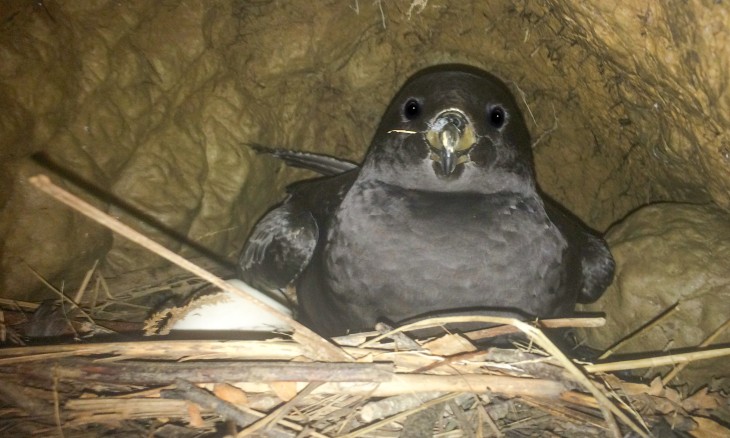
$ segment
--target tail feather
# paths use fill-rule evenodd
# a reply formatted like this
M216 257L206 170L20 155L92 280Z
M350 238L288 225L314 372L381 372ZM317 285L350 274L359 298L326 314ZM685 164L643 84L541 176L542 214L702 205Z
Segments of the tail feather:
M248 143L247 145L258 153L271 155L283 160L289 166L311 170L326 176L341 174L359 167L358 165L349 161L333 157L327 155L276 148L272 148L256 143Z

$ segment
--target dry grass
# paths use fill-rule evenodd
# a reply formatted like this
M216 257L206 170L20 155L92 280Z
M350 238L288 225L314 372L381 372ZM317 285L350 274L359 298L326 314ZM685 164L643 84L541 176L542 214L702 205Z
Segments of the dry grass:
M356 336L366 339L368 345L342 347L353 362L321 362L307 356L309 350L291 339L278 338L256 341L214 341L142 340L123 342L19 347L0 349L0 393L5 405L3 417L10 430L44 433L59 427L67 433L87 431L133 430L142 426L154 430L173 425L193 432L220 429L228 422L247 433L266 431L274 436L397 436L409 416L428 409L438 409L438 419L432 426L437 436L494 436L518 429L527 436L547 429L559 436L603 436L633 428L638 436L649 436L643 426L664 417L680 425L693 424L727 402L719 394L703 391L684 398L657 380L651 384L628 383L614 376L587 372L589 368L541 350L497 349L471 351L466 358L451 360L423 348L417 351L399 351L391 339L359 335L342 339L343 345ZM418 340L422 347L429 342Z

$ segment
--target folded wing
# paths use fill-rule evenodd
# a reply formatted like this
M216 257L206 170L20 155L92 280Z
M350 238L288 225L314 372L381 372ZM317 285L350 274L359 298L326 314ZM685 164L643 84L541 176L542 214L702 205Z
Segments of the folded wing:
M308 265L316 246L318 238L318 226L310 211L297 211L292 204L285 202L268 213L256 225L242 252L238 263L240 278L253 286L264 289L277 289L285 287L294 281Z

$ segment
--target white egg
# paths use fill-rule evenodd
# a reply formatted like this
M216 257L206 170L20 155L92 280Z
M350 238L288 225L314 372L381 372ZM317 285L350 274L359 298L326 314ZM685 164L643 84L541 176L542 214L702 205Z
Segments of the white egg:
M206 294L193 298L188 312L180 317L172 326L172 330L201 330L286 332L291 331L291 327L285 322L273 315L258 308L240 295L221 290L211 294ZM227 282L243 292L259 300L278 311L292 318L292 309L286 305L286 299L282 292L276 291L264 293L255 289L238 279L227 280Z

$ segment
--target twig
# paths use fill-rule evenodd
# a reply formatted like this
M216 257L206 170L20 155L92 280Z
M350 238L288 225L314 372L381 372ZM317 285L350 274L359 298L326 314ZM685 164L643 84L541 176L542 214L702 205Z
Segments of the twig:
M29 182L47 194L113 231L155 253L182 268L209 282L224 291L241 296L259 309L276 317L294 329L293 338L309 348L310 353L313 357L330 361L349 361L353 359L341 349L332 344L289 316L276 310L206 270L196 265L101 211L67 191L53 184L46 175L37 175L29 178ZM247 289L256 290L247 285Z
M285 419L281 419L278 424L301 433L297 436L304 436L318 438L328 438L328 436L314 430L308 430L308 426L304 426ZM258 418L262 418L266 417L266 414L255 410L248 407L241 407L240 409L251 414L256 416ZM305 430L307 434L302 434Z
M476 357L483 356L487 353L481 350L476 351L468 352L455 355L443 358L443 360L439 360L435 361L428 365L419 368L414 371L416 373L424 373L439 367L447 366L460 361L473 359Z
M354 438L378 429L383 426L394 421L396 421L428 408L452 399L460 395L457 393L451 393L425 403L418 407L411 410L405 411L390 417L356 430L348 434L343 435L339 438Z
M222 362L200 361L176 362L146 361L132 361L100 362L94 358L67 358L58 360L53 369L54 377L61 379L65 382L91 382L121 385L164 385L172 383L173 378L180 378L197 383L236 381L247 382L271 382L276 381L299 382L321 381L340 382L363 382L372 383L391 381L393 374L393 365L388 363L321 363L258 361L228 361ZM0 371L26 377L48 378L48 363L37 362L10 366L0 366Z
M570 374L596 398L613 435L617 438L621 436L620 431L614 421L611 414L615 415L636 432L640 437L648 438L647 434L622 411L603 394L599 388L556 346L549 339L542 331L522 321L511 318L487 316L473 316L469 317L453 316L425 320L399 327L394 331L405 331L414 330L453 323L476 322L514 325L527 335L548 353L557 359ZM380 336L363 345L379 341Z
M477 404L477 411L480 417L484 419L490 427L495 436L499 438L503 437L504 435L497 425L495 421L491 417L482 404L478 397L474 395L475 400Z
M370 402L364 405L361 410L359 415L362 421L366 423L397 414L406 410L412 409L428 401L446 395L442 392L426 392L428 393L410 394L406 394L387 398Z
M315 390L313 394L340 394L358 395L368 397L389 397L397 395L431 392L482 393L487 391L507 397L515 397L528 395L539 398L558 400L569 389L564 384L551 380L543 379L477 374L445 375L409 374L395 374L391 380L384 382L326 382ZM236 382L236 386L248 393L260 393L270 391L270 387L257 382ZM309 382L296 382L296 389L301 391Z
M702 348L712 344L730 325L730 319L728 319L700 344L698 347ZM687 366L689 362L685 362L677 366L665 376L662 380L663 385L667 386L666 385L670 382Z
M180 379L176 379L176 385L183 398L191 401L205 408L210 409L227 419L234 421L241 427L245 427L257 421L257 417L249 413L242 411L232 404L220 399L214 395L190 382ZM269 432L272 437L290 438L295 436L295 434L278 427L274 427Z
M463 409L452 399L447 403L459 424L461 431L465 436L470 438L474 438L474 432L471 427Z
M420 344L405 334L401 332L394 333L392 338L396 345L396 348L400 350L405 350L420 351L424 349ZM385 334L393 332L393 327L385 323L381 322L376 324L375 328L378 333Z
M477 374L445 375L413 374L395 374L391 380L375 384L365 383L328 383L319 388L315 393L344 393L364 395L375 397L384 397L402 394L410 394L422 392L475 392L479 393L489 391L507 396L532 395L536 397L557 398L568 389L564 384L552 380L491 375Z
M609 399L574 363L539 330L517 320L517 326L527 334L548 353L555 357L573 377L587 389L589 390L599 403L599 407L607 423L612 434L616 438L621 438L622 435L614 417L614 415L618 417L638 434L644 438L650 437Z
M101 286L104 292L106 299L111 300L115 299L111 292L105 278L103 276L99 275L97 278L99 279L99 283Z
M579 318L567 318L545 319L537 320L534 322L537 327L544 328L585 327L589 328L605 326L605 318L601 317L581 317ZM470 340L478 340L496 337L507 334L518 333L521 331L512 325L500 325L500 326L470 331L463 334Z
M118 355L126 358L157 359L168 359L172 360L205 358L212 359L290 360L305 353L304 347L294 342L281 340L259 341L203 341L197 340L177 341L166 340L142 342L138 341L85 344L64 344L6 348L0 349L0 365L45 361L62 357L100 355Z
M530 397L522 397L521 400L530 405L550 414L554 417L562 418L566 420L594 426L600 428L605 428L606 425L601 420L601 418L590 415L575 409L569 408L553 401L546 401Z
M424 328L439 326L444 324L464 322L481 322L499 324L497 327L493 327L466 332L464 335L471 340L476 340L523 331L511 323L518 320L510 318L483 316L455 316L453 317L431 318L398 327L387 333L376 336L368 341L360 344L360 348L368 348L387 338L394 336L396 333L412 331ZM601 317L582 317L578 318L558 318L552 319L536 320L535 323L538 327L543 328L584 327L602 327L605 323L605 318ZM526 321L525 324L532 324Z
M37 271L32 267L30 265L26 265L34 275L40 281L54 293L59 296L62 302L64 301L69 303L72 307L78 310L90 323L95 324L93 318L79 305L72 299L65 295L62 291L58 289L49 282Z
M730 355L730 348L719 348L686 353L674 354L649 358L605 363L584 365L584 369L591 373L609 372L627 370L673 365L684 363L688 363L693 361L711 359Z
M94 263L91 269L88 270L80 286L74 299L74 303L81 303L84 294L93 275L96 270L98 263L98 258Z
M39 303L35 303L4 298L0 298L0 306L6 306L11 307L15 309L29 310L31 311L35 310L39 307Z
M312 393L316 388L322 385L322 382L312 382L306 386L303 390L299 391L296 396L276 409L266 416L258 420L238 433L237 438L245 437L255 433L265 427L269 428L274 425L289 413L290 410L305 397Z

